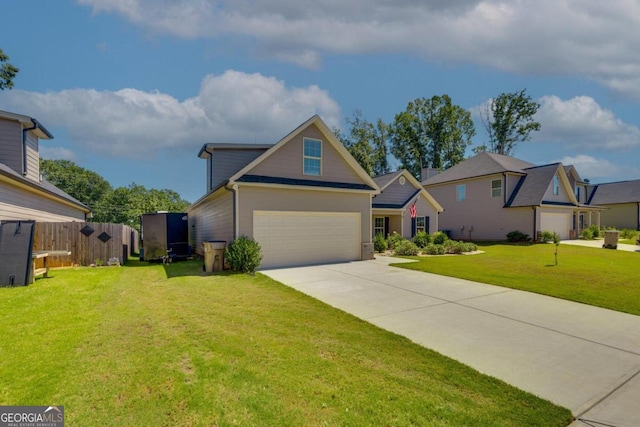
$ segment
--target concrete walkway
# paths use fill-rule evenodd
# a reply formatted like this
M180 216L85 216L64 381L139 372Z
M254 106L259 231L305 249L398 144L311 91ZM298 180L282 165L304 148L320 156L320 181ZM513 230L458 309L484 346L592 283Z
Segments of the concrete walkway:
M261 271L267 275L287 285L380 327L404 336L417 343L460 361L480 371L570 409L578 419L570 426L579 427L602 425L624 427L640 427L640 317L516 290L391 267L389 262L403 262L399 259L379 256L375 260L369 261Z
M603 248L604 239L590 240L583 240L579 239L577 240L567 240L561 241L561 244L565 244L582 246L598 248ZM636 245L618 243L617 250L632 252L636 252L640 253L640 246ZM611 250L610 248L605 250Z

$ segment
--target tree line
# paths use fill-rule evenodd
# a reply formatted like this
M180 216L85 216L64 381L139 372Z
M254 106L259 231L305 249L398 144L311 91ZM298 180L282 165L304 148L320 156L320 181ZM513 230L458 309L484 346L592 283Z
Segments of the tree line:
M430 98L419 98L409 102L405 110L395 115L394 120L388 124L379 118L373 123L364 118L361 111L357 110L345 120L349 130L343 132L338 129L333 129L336 135L367 173L373 176L382 175L391 171L390 158L395 158L403 168L419 179L423 168L430 167L443 170L453 166L464 160L466 149L472 145L472 139L476 134L475 125L470 112L455 104L447 94ZM524 89L517 92L503 93L488 101L480 110L480 116L488 135L488 143L473 148L475 152L487 151L504 155L512 155L518 143L530 140L530 132L540 130L540 124L533 119L540 105L531 99Z
M120 223L126 224L140 230L140 215L159 211L182 212L191 204L187 201L182 199L178 193L168 189L149 189L141 185L133 183L126 187L113 188L110 183L97 173L81 167L69 160L48 160L40 159L40 168L43 178L92 209L92 222Z

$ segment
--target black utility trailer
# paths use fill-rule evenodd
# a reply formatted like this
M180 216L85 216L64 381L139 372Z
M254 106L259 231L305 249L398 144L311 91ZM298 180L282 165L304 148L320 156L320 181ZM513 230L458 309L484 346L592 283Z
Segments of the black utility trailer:
M190 254L190 249L188 243L188 217L186 213L177 213L160 212L141 215L141 238L142 246L140 250L140 260L145 261L161 261L166 263L176 259L187 258Z

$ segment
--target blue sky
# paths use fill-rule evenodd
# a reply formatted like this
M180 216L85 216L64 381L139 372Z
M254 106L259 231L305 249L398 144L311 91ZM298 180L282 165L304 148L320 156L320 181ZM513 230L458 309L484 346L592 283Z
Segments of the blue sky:
M41 157L69 159L104 176L115 187L135 182L153 188L171 188L193 202L205 192L205 162L196 156L204 142L241 142L274 143L316 112L330 125L344 128L344 119L358 109L372 122L379 117L388 122L413 99L448 94L455 103L473 112L476 125L475 145L486 143L486 134L476 111L493 96L524 89L541 105L536 118L543 129L516 149L515 156L537 164L559 161L575 165L581 176L595 183L640 178L640 7L638 1L564 0L488 0L318 1L248 0L63 0L55 1L24 0L3 3L0 46L20 70L13 90L0 91L0 109L36 117L56 138L41 144Z

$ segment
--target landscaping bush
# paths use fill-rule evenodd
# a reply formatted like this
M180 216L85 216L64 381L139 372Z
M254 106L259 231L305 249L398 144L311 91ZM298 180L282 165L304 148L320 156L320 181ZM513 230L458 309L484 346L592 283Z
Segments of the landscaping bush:
M395 250L395 247L397 243L403 240L405 240L401 235L394 231L388 238L387 241L388 245L388 249L393 250Z
M388 246L386 239L383 237L382 233L377 233L374 238L374 250L377 252L384 252L387 250Z
M585 240L592 240L594 239L593 232L590 228L586 228L588 229L584 229L581 233L581 238Z
M443 245L438 245L430 244L425 248L424 253L428 255L444 255L445 251Z
M540 234L540 242L543 243L547 243L553 241L554 237L554 232L547 230L543 230Z
M418 231L412 240L419 248L425 248L430 242L431 244L431 236L427 233L423 231Z
M596 239L602 236L601 235L600 229L597 225L593 224L587 229L591 230L593 239Z
M418 255L419 249L416 244L408 240L404 239L399 241L395 244L394 250L396 255L407 256L413 256Z
M529 236L526 234L518 230L516 230L508 233L506 237L508 242L517 243L523 242L527 242L531 240Z
M252 239L250 239L245 236L241 236L226 247L224 254L225 261L230 265L232 270L236 271L240 271L245 273L254 274L256 270L259 266L262 259L261 249L258 243Z
M451 240L448 240L443 243L444 250L446 254L462 254L463 250L462 243L464 242L460 242Z
M629 239L634 240L636 239L638 235L638 231L637 230L629 229L623 229L621 230L620 231L620 238L623 239Z
M462 244L463 250L464 253L473 252L477 251L477 246L475 243L469 242L459 242Z
M438 231L433 234L432 239L433 244L438 245L443 245L445 241L449 240L448 236L443 232L442 231Z

